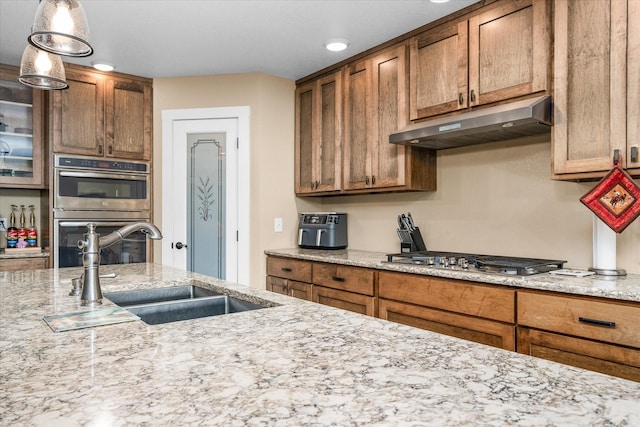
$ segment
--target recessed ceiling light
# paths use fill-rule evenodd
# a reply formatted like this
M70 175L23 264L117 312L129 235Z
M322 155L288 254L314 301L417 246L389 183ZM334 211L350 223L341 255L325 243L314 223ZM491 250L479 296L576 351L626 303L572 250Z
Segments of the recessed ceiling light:
M348 40L344 39L329 39L325 44L326 49L328 50L337 52L338 51L342 51L346 49L347 48L349 44Z
M109 63L102 61L94 61L91 63L93 67L101 71L109 72L114 70L115 66Z

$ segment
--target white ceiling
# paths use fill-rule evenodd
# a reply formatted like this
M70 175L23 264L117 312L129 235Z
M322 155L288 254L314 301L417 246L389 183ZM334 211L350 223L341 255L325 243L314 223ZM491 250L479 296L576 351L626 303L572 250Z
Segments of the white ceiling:
M116 71L154 78L165 77L253 72L260 72L296 80L472 4L479 0L452 0L448 3L438 4L425 0L215 0L184 1L130 0L83 0L90 27L90 41L95 53L88 58L64 58L68 62L89 65L98 59L116 64ZM18 65L38 6L38 0L0 0L0 63ZM323 44L329 38L344 38L350 41L349 49L340 53L325 51Z

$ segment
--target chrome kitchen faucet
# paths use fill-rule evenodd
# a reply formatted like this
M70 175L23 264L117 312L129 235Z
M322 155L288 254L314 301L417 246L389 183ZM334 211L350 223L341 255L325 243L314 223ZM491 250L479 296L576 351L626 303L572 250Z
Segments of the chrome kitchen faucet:
M137 222L123 227L103 237L95 231L96 227L96 223L91 223L87 224L88 231L84 236L84 240L78 241L78 247L84 251L82 256L84 271L81 298L81 305L88 305L101 304L102 300L102 294L100 284L99 265L100 267L100 250L122 240L130 234L137 231L141 231L146 234L152 239L162 239L162 235L159 229L155 225L145 222Z

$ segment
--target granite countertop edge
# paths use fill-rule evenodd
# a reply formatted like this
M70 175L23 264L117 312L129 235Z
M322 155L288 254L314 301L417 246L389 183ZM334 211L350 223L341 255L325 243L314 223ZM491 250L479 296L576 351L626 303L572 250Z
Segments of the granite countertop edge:
M368 268L445 278L471 281L481 283L506 286L525 289L542 290L578 295L599 297L623 301L640 302L640 274L631 274L621 277L608 277L595 275L583 277L560 276L546 273L520 277L512 275L436 268L417 265L386 263L386 253L379 252L345 249L339 250L322 250L294 248L264 250L266 255Z
M44 258L49 257L50 253L48 249L43 249L39 252L11 252L11 249L7 249L3 251L0 251L0 259L12 259L35 258Z

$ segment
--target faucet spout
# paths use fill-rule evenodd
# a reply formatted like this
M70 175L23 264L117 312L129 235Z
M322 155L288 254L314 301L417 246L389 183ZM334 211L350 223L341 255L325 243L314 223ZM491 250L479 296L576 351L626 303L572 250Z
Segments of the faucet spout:
M141 231L148 235L150 239L162 239L162 235L159 229L155 225L145 222L138 222L123 227L103 237L96 233L96 223L91 223L87 224L87 233L83 236L85 240L78 241L78 247L83 250L83 263L84 271L81 298L82 305L88 305L101 304L102 298L99 269L100 263L100 249L110 246L117 242L122 240L128 235L137 231Z
M106 248L123 239L130 234L137 231L141 231L149 236L149 238L155 240L162 239L162 235L159 229L153 224L146 222L137 222L125 226L119 229L114 231L108 235L99 238L99 244L101 248Z

